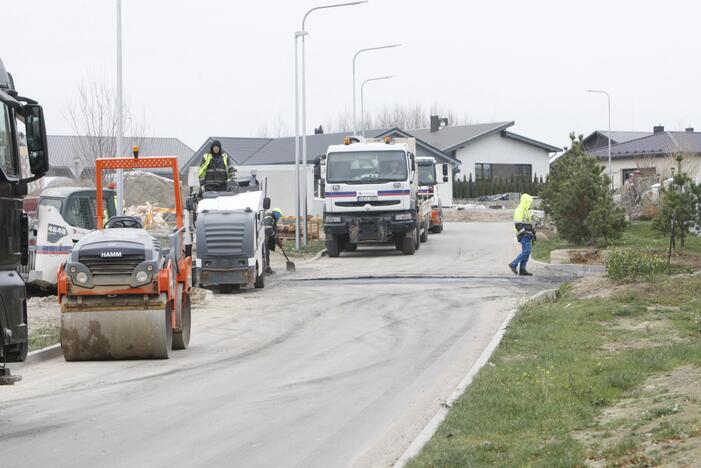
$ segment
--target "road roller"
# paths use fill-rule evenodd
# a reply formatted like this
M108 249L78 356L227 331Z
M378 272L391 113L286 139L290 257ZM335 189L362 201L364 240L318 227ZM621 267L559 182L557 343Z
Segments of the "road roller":
M190 293L192 282L192 263L186 243L187 235L183 217L182 203L176 157L139 157L136 147L132 158L100 158L96 160L96 229L79 240L59 270L57 291L61 310L60 340L66 361L125 359L164 359L170 356L171 349L186 349L189 344L191 326ZM176 218L176 225L167 238L167 247L162 245L166 239L157 239L144 229L140 219L129 216L114 216L105 222L103 215L103 196L102 183L104 171L122 169L145 169L149 168L172 168Z

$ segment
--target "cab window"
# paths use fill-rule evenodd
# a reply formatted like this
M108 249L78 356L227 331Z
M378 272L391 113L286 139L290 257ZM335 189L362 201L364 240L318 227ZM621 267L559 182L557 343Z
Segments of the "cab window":
M74 227L91 230L96 229L96 202L95 198L88 195L71 195L66 201L63 217L68 224Z
M63 203L62 199L54 198L42 198L39 202L39 207L43 206L47 206L52 207L56 209L58 213L61 213Z
M7 176L16 176L18 173L14 157L13 145L10 116L8 107L4 104L0 104L0 167Z

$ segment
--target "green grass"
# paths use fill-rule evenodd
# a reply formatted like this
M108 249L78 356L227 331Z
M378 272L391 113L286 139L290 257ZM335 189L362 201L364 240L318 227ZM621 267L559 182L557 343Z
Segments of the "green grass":
M472 384L454 405L436 434L416 459L411 461L410 467L550 466L583 466L592 449L573 436L575 432L591 427L602 410L625 397L634 396L648 377L687 364L701 365L701 329L698 324L701 313L701 302L697 299L701 278L675 279L667 278L659 281L655 287L613 299L581 300L571 297L565 288L557 301L524 306L513 320L489 364L482 369ZM631 435L606 448L600 448L595 455L614 465L622 460L645 460L645 453L638 451L639 438ZM633 330L612 326L618 322L653 320L652 316L671 320L677 333L692 340L669 340L669 336L656 332ZM642 338L659 341L659 346L613 352L602 352L602 344ZM672 308L650 311L651 304L660 304ZM609 436L616 434L620 428L605 428Z
M58 343L60 340L60 326L57 324L56 326L52 326L35 329L30 329L29 340L29 351L37 350Z
M611 247L628 247L652 251L665 251L669 245L669 237L661 234L651 228L653 223L642 221L631 223L624 232L622 238L611 243ZM561 249L576 248L577 246L570 244L556 234L552 239L546 240L539 240L533 246L533 250L532 254L535 259L541 261L549 262L550 258L550 254L552 250ZM686 238L685 253L696 255L701 255L701 237L690 235ZM598 247L606 247L603 245L598 245Z
M298 252L295 248L295 239L283 239L283 247L290 258L303 258L312 257L325 248L325 241L321 240L309 240L307 246L302 246Z

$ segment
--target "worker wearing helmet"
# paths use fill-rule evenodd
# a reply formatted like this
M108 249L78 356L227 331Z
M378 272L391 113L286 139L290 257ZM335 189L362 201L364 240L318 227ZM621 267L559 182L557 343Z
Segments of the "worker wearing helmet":
M235 174L235 170L228 154L222 152L221 143L219 140L214 140L210 147L210 152L204 155L198 171L198 176L201 188L208 187L205 190L226 191L228 182L232 181Z
M265 257L266 263L265 272L269 275L274 273L270 265L270 251L275 250L277 245L282 245L282 242L277 233L277 222L282 216L282 212L280 208L274 208L271 212L266 215L263 222L265 227L266 242L265 249Z
M530 256L532 244L536 239L535 230L533 226L530 211L533 199L529 194L525 193L521 197L520 203L515 212L513 217L517 234L517 241L521 244L522 252L508 265L512 272L520 276L533 276L526 268Z

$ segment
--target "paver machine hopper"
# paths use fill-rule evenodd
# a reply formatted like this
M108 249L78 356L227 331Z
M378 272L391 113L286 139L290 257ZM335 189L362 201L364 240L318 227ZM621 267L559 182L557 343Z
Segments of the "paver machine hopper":
M192 262L185 244L187 237L183 214L179 176L176 157L139 157L136 150L133 158L101 158L96 161L97 229L81 238L59 270L57 290L61 309L61 344L66 361L86 360L169 358L171 349L188 348L190 336L190 291L192 283ZM103 172L107 170L161 168L172 169L176 217L176 227L169 236L167 249L161 247L161 242L144 229L138 218L127 216L114 216L103 226Z

